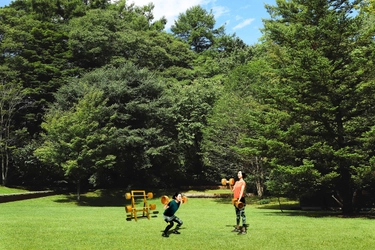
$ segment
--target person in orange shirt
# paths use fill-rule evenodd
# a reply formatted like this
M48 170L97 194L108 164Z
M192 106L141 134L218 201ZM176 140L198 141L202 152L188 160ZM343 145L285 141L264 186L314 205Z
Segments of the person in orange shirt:
M235 206L236 218L236 225L233 231L231 232L238 232L238 234L246 234L246 230L247 224L246 225L245 205L246 207L245 198L246 182L244 181L245 175L246 174L242 172L244 171L238 171L237 175L238 179L235 183L232 189L234 200L236 200L243 203L242 206ZM240 228L240 220L242 217L242 228Z

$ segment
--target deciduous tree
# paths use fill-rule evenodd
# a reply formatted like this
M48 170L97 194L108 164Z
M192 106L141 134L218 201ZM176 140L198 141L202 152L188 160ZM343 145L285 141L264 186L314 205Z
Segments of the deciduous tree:
M1 169L1 183L3 186L7 185L8 175L10 166L10 162L12 157L12 152L17 146L17 140L22 137L17 136L21 134L23 130L17 129L16 122L14 117L18 110L23 108L26 106L25 101L25 95L20 85L12 81L8 78L3 75L0 81L0 147Z
M115 156L108 153L108 148L111 143L111 137L112 131L111 121L114 110L106 106L107 99L104 98L104 92L97 89L89 88L87 92L70 110L53 109L46 115L44 124L42 122L42 127L45 131L43 145L35 150L35 155L39 157L45 163L58 166L62 168L68 178L77 184L77 199L80 200L80 188L81 182L93 175L102 168L109 168L113 166L115 162Z

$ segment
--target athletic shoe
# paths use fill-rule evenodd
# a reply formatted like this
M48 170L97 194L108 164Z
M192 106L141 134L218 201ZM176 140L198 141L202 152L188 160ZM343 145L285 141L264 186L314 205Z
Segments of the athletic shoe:
M238 235L245 235L247 232L243 230L239 231Z
M176 230L171 231L175 234L182 234Z
M239 232L241 231L237 228L235 228L230 232Z
M163 232L162 237L168 237L170 236L166 233L164 233Z

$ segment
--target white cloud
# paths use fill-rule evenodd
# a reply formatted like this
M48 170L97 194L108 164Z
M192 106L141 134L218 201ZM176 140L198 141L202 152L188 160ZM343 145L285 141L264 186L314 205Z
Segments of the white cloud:
M187 9L200 4L203 8L203 5L213 1L214 0L157 0L131 0L128 2L129 4L134 3L138 6L143 6L153 2L154 6L155 6L153 12L154 16L154 20L157 20L164 16L167 20L166 29L169 29L174 23L180 13L185 13Z
M240 23L234 27L233 26L233 30L241 29L242 28L251 24L255 19L254 18L250 18L248 19L247 19Z
M251 7L251 5L248 5L241 7L241 9L247 9Z
M224 14L229 12L229 9L227 7L221 6L214 6L212 9L213 13L215 17L215 19L216 19L223 15Z

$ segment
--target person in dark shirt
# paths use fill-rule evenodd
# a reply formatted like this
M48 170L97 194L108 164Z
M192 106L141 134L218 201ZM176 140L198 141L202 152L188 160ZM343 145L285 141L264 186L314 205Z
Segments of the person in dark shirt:
M173 231L172 229L172 233L177 234L181 234L178 230L181 226L183 224L182 220L175 216L176 211L179 209L180 205L182 202L182 197L181 193L175 193L173 197L173 198L169 203L164 206L165 210L163 214L164 219L168 224L165 229L162 235L164 237L169 237L168 231L174 226L174 222L178 223Z

